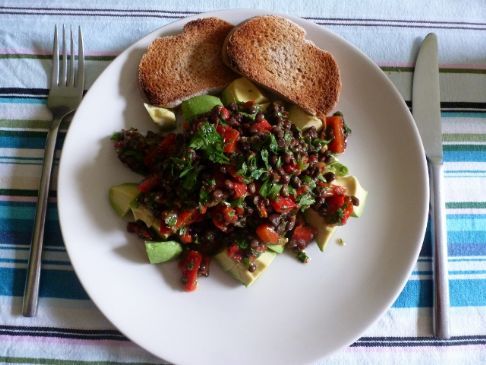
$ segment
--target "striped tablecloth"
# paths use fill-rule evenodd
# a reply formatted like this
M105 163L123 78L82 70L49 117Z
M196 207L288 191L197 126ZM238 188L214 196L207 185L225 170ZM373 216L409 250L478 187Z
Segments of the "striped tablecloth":
M452 338L444 342L431 338L431 265L430 240L427 235L419 260L403 291L390 310L353 345L318 363L323 364L373 363L386 364L475 364L486 363L486 6L482 0L468 2L411 0L396 6L385 0L352 2L334 0L301 2L286 0L264 2L215 0L206 2L169 0L164 2L109 0L98 2L80 0L76 2L56 1L0 1L0 362L22 364L69 364L162 363L121 335L100 313L81 288L67 257L59 227L56 204L56 185L52 188L47 222L39 314L36 318L25 318L20 315L23 289L46 131L50 118L46 103L52 34L55 24L81 25L84 29L87 58L88 88L114 57L130 44L149 32L167 23L196 13L224 8L257 7L303 17L323 26L352 42L379 64L401 92L407 103L411 98L412 67L419 44L427 33L433 31L439 38L442 111L449 261ZM66 131L66 125L61 134L61 143Z

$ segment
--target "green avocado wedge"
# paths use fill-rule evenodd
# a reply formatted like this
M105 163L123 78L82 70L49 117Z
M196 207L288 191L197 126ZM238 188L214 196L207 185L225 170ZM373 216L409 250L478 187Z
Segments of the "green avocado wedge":
M261 92L252 82L245 78L238 78L229 84L224 90L222 94L222 100L226 106L227 105L234 102L235 103L253 101L257 104L261 104L269 102L268 100Z
M228 256L226 249L214 256L214 258L223 269L228 272L237 280L247 287L254 283L259 276L266 270L275 258L277 254L273 252L267 251L263 253L256 259L254 263L256 267L255 271L251 272L248 269L248 267L240 262L237 262Z
M112 207L115 211L120 217L124 217L128 212L140 193L138 189L137 184L133 183L123 183L123 184L112 186L109 191L109 200Z
M189 121L198 116L199 115L209 112L217 105L223 105L221 101L218 97L210 95L199 95L201 96L196 96L182 102L181 107L184 120Z
M176 258L180 255L182 251L182 247L180 243L175 241L165 241L161 242L145 241L145 246L148 258L151 264L157 264L165 262L172 260Z

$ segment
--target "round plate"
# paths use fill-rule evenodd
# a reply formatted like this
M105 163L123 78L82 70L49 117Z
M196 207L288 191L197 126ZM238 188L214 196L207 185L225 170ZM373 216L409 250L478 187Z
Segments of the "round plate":
M91 87L74 117L65 141L60 165L58 194L60 220L66 247L76 273L88 294L108 319L129 338L152 353L171 362L189 364L294 364L314 361L352 342L393 303L403 287L418 255L425 229L428 197L426 164L418 133L408 109L394 86L375 64L352 45L321 27L298 18L290 18L307 30L307 38L334 55L341 69L343 87L338 109L342 111L353 132L349 140L349 147L342 159L370 193L363 218L350 220L346 226L339 229L335 237L343 238L347 244L343 247L331 242L323 254L314 245L309 251L312 261L304 266L289 255L282 254L250 289L241 286L214 263L210 277L199 280L198 290L189 294L180 290L179 271L175 264L149 265L140 239L126 233L124 221L115 215L108 202L107 193L111 185L140 180L117 160L110 138L113 132L133 126L142 130L153 128L142 103L137 82L137 68L141 55L152 40L159 36L180 32L185 23L198 17L217 16L235 24L253 16L268 13L251 10L238 10L203 14L172 23L150 34L130 47L115 59Z

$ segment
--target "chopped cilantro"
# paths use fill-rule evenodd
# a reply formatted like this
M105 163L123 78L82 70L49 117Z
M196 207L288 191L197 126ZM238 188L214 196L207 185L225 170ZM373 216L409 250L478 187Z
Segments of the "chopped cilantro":
M297 198L297 203L302 211L306 210L308 208L314 203L315 203L315 200L312 194L310 193L306 193L301 195Z
M182 187L186 190L190 191L194 189L197 183L198 173L199 175L200 168L191 167L190 169L185 170L181 173L180 177L183 177L182 182ZM184 173L184 175L181 174Z
M270 167L268 159L269 155L269 154L268 150L264 149L262 149L260 153L261 157L262 160L267 170L268 169L270 168Z
M282 185L275 183L270 182L269 180L265 180L263 184L262 184L260 188L259 193L262 197L267 198L275 199L278 195L282 187Z
M290 195L296 195L296 190L292 185L288 185L288 191Z
M312 191L316 186L316 182L310 176L306 175L303 179L304 184L307 185Z
M278 145L277 141L275 137L272 133L269 133L269 147L270 151L274 152L275 154L278 150Z
M167 215L164 221L167 226L170 227L174 227L177 222L177 214L175 213L171 213Z
M188 146L197 150L202 150L205 154L208 159L214 163L225 164L229 162L228 157L223 153L224 147L224 143L223 138L219 135L214 126L208 122L204 122L199 128L192 138Z
M207 191L203 189L201 189L199 195L199 200L200 204L205 205L210 199L210 193Z
M337 161L334 161L326 166L326 171L328 172L332 172L337 176L344 176L348 174L348 172L349 172L347 167L341 163Z
M236 199L230 202L230 205L233 207L243 207L244 202L245 198L243 197Z

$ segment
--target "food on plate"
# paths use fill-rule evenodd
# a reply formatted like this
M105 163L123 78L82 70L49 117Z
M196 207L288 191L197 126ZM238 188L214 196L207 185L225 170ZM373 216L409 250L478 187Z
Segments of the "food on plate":
M233 26L225 21L218 18L202 18L190 22L185 25L182 33L175 35L161 37L152 42L140 61L138 75L140 86L151 105L171 108L179 105L182 101L197 95L220 91L237 77L221 60L221 50L225 38Z
M341 87L340 75L338 65L331 54L319 48L305 38L306 33L304 29L288 19L277 16L259 16L250 19L233 29L226 39L223 49L223 58L228 66L236 72L252 81L264 86L289 101L303 109L308 113L323 118L332 110L337 103Z
M225 47L232 67L239 61L238 72L246 74L246 60L235 58L231 50L250 45L263 77L256 80L264 89L245 77L218 78L226 87L219 94L207 92L210 88L185 80L188 73L185 61L171 76L178 81L178 90L172 91L172 83L163 84L157 71L150 77L147 59L154 60L161 44L152 44L140 63L140 70L148 71L145 77L155 83L148 93L145 80L140 79L142 89L150 99L155 89L161 96L146 108L159 129L142 134L135 128L124 129L112 135L115 151L120 161L133 171L141 175L140 182L115 185L109 191L110 203L118 215L127 219L127 230L144 240L148 261L156 264L178 259L184 290L191 291L196 289L199 276L208 276L212 259L244 285L249 287L264 272L279 254L288 253L303 263L310 261L305 248L314 241L322 251L336 227L346 224L350 216L361 216L367 194L358 181L336 157L345 151L350 131L341 113L327 114L337 101L340 87L339 72L332 56L306 41L302 28L282 18L272 16L254 18L237 27L228 37ZM231 26L214 18L189 22L181 35L161 38L166 46L174 43L172 52L189 45L196 50L205 49L209 40L220 42L217 63L212 56L216 47L195 74L200 76L218 68L222 55L222 40L207 29L225 28L228 34ZM279 58L259 59L269 49L281 50L288 64L278 66ZM244 43L242 38L257 34L256 43ZM167 125L177 127L175 132L167 132ZM276 68L280 67L279 73L265 73ZM316 82L308 84L311 74ZM175 96L181 89L189 92ZM172 101L160 103L162 97ZM168 108L181 102L180 107Z
M315 117L301 112L291 121L288 111L294 107L265 96L260 99L264 105L250 101L234 102L224 105L217 96L195 97L183 102L180 108L184 123L181 134L148 131L145 136L135 129L123 130L113 135L114 146L120 160L133 170L144 176L137 185L126 183L112 187L109 194L111 203L119 215L129 217L128 231L136 234L145 241L149 262L158 263L179 258L185 290L195 290L198 276L207 276L212 257L225 270L246 286L251 285L271 263L277 255L287 251L303 262L310 260L305 250L314 238L322 250L328 238L322 238L323 229L330 235L336 226L345 224L351 215L361 215L366 193L355 177L348 176L347 168L334 157L343 151L350 131L339 113L321 121L319 130L313 123ZM247 80L234 81L244 89L235 91L231 83L225 94L241 95L244 90L252 95L264 95L254 84ZM330 120L341 120L326 125ZM312 125L305 127L310 119Z

